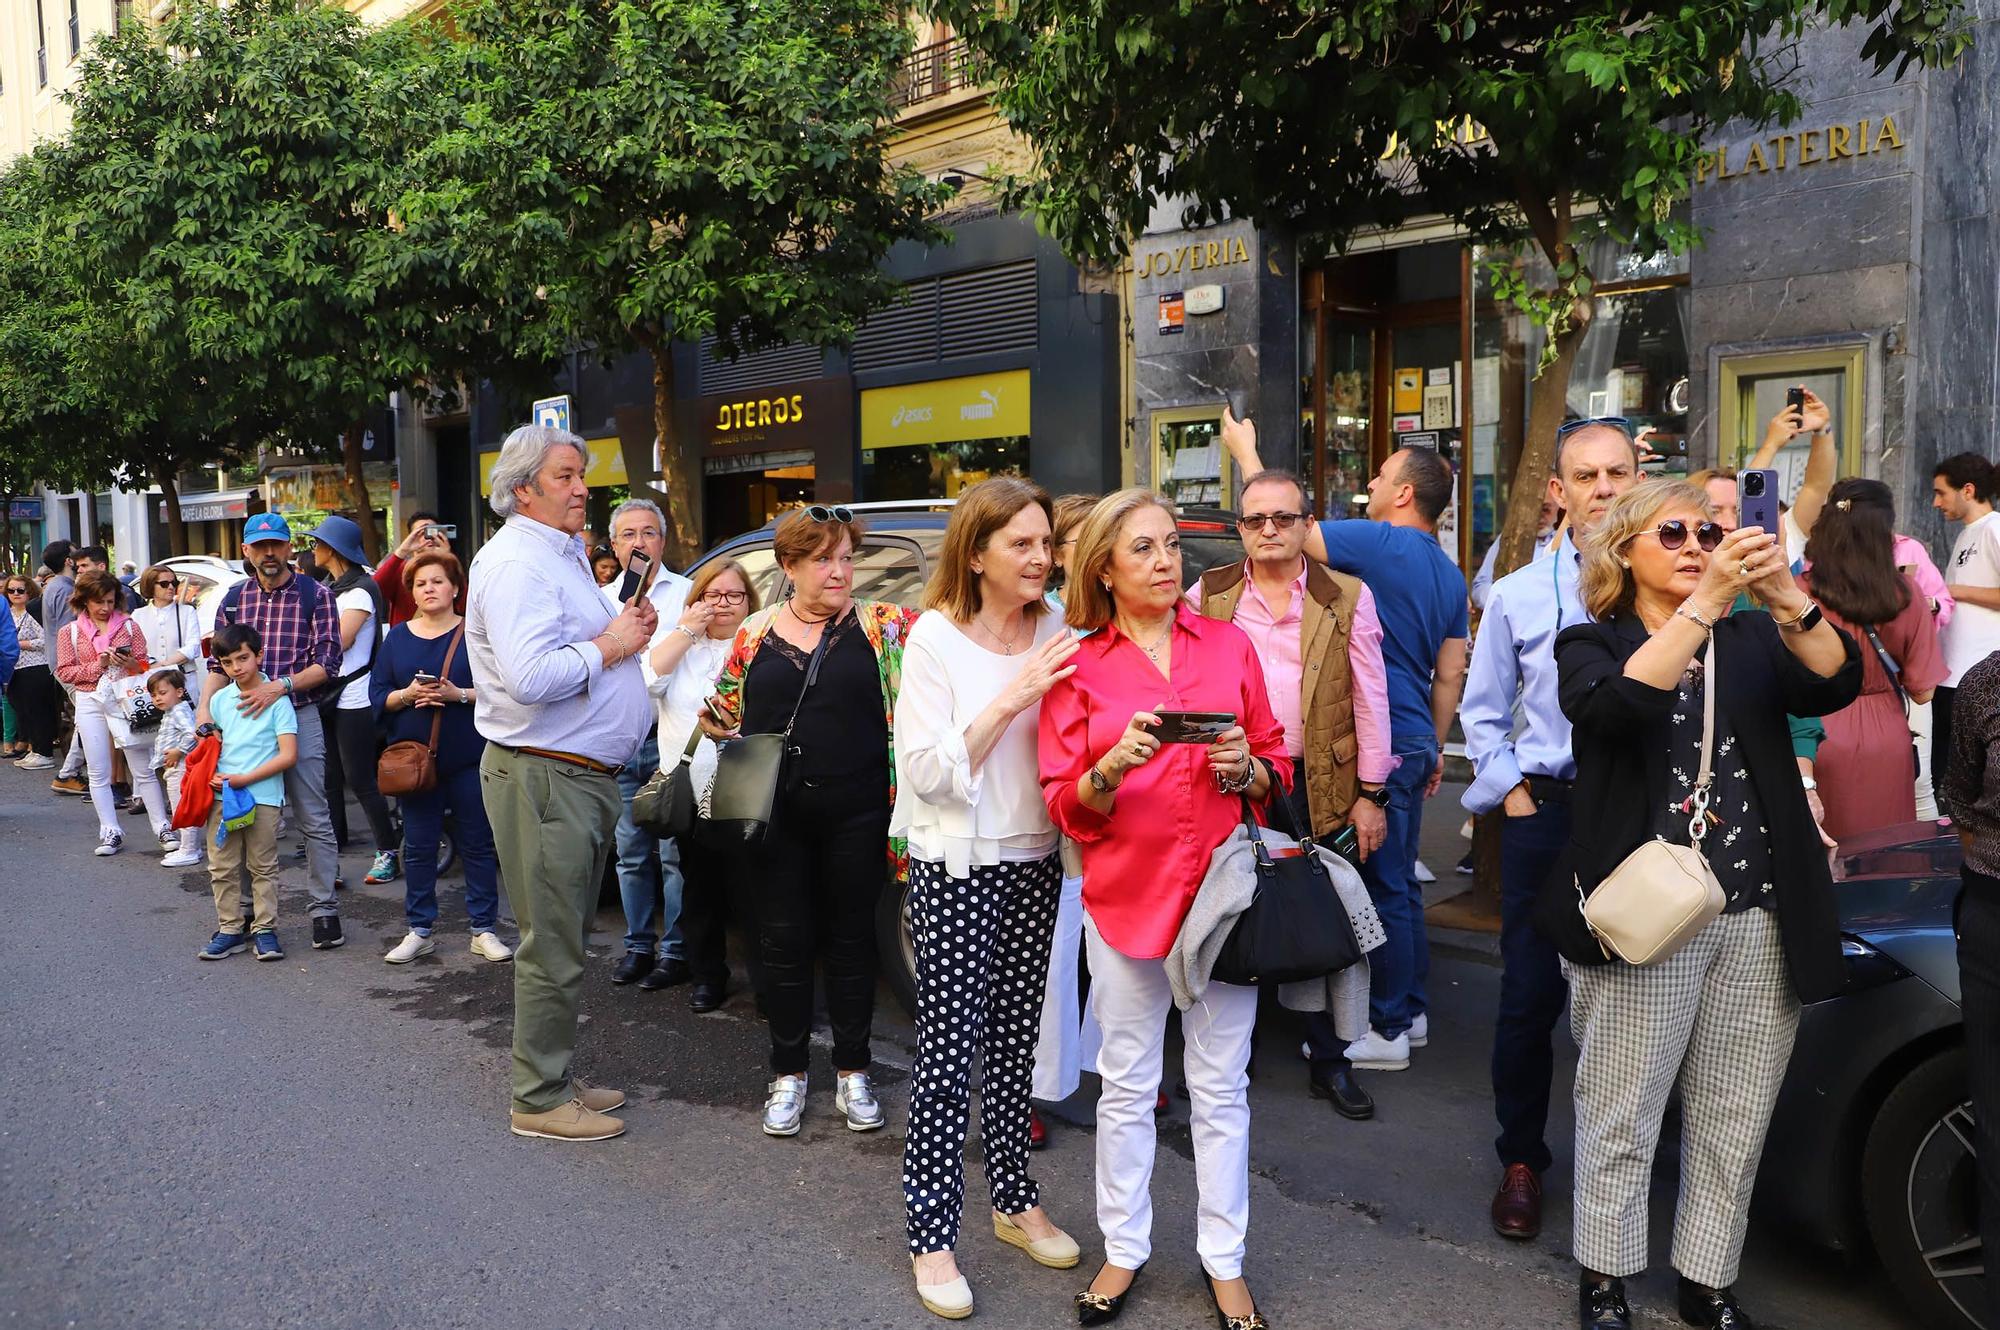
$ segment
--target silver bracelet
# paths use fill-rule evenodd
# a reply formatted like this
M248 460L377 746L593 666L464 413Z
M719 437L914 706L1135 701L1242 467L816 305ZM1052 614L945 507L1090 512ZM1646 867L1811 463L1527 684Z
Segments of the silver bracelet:
M1705 617L1688 602L1683 602L1675 611L1676 615L1687 618L1703 628L1705 632L1712 633L1715 627L1715 621Z

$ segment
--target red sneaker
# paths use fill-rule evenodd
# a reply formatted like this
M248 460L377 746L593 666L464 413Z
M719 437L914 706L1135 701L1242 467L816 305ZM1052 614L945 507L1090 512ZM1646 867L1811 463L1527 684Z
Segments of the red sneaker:
M1031 1106L1029 1116L1029 1150L1040 1150L1045 1148L1048 1142L1048 1134L1046 1126L1038 1111Z

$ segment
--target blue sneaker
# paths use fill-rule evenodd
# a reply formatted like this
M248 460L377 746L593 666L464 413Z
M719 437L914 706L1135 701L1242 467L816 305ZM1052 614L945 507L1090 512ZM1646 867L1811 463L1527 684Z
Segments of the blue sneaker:
M218 931L198 954L199 959L210 961L217 961L246 950L247 944L243 934Z
M284 959L284 952L275 932L270 930L259 930L251 936L257 960L261 962L278 961Z

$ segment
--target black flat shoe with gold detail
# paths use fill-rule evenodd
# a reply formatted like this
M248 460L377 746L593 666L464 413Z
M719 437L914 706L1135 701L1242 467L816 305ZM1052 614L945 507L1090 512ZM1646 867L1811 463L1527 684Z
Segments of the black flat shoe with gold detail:
M1231 1316L1222 1309L1213 1278L1204 1274L1216 1312L1219 1330L1269 1330L1269 1324L1254 1308L1247 1316Z
M1088 1289L1075 1294L1079 1326L1093 1326L1107 1324L1117 1319L1145 1267L1144 1263L1132 1272L1132 1279L1123 1293L1112 1295L1098 1293ZM1105 1268L1110 1268L1108 1261Z

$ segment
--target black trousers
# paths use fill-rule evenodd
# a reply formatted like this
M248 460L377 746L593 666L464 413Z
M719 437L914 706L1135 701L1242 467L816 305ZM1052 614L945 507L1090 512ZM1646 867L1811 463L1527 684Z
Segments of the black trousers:
M5 692L16 713L17 740L28 744L33 752L46 756L53 756L53 742L60 723L61 693L49 667L37 665L17 669Z
M1988 877L1968 867L1962 869L1963 888L1955 911L1969 1088L1973 1103L1981 1238L1987 1253L2000 1252L2000 878ZM1988 1302L1987 1325L2000 1326L2000 1272L1989 1255L1985 1279Z
M1944 794L1950 763L1953 711L1955 688L1940 686L1934 690L1932 701L1932 751L1930 757L1930 770L1935 797L1940 815L1949 815Z
M763 992L755 902L743 868L741 851L708 843L699 825L693 833L678 838L683 887L680 923L686 960L692 982L726 984L730 976L727 949L727 926L733 921L747 935L752 952L748 961L754 990Z
M330 816L337 843L345 845L349 839L344 790L352 790L366 815L377 852L397 849L398 843L385 798L377 790L378 741L373 710L362 708L342 710L329 701L320 705L325 742L325 784Z
M801 786L781 800L768 835L752 858L752 879L758 883L759 932L765 975L764 997L771 1042L771 1068L778 1075L804 1074L808 1067L816 959L822 972L833 1039L832 1060L836 1071L858 1071L868 1067L877 968L874 923L876 906L887 876L888 794L886 771L878 775L845 777Z

